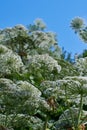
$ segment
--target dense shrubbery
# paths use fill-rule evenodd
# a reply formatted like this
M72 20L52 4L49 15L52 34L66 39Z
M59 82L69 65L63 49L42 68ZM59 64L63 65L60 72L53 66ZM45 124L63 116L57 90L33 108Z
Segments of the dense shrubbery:
M10 130L63 130L63 129L67 130L72 128L74 130L80 130L85 123L87 119L86 118L87 112L83 110L83 105L87 104L86 100L87 96L87 74L86 70L87 66L86 64L87 59L83 58L76 60L74 64L68 62L61 58L61 50L58 45L56 35L53 33L44 31L45 27L46 27L44 23L37 19L34 25L29 25L28 29L22 25L18 25L14 27L0 30L0 128L3 129L7 128Z

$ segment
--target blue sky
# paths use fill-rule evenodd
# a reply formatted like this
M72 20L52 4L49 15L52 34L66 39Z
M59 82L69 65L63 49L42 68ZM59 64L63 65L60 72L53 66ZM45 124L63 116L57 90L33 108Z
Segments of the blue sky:
M0 27L1 29L7 27L13 26L17 24L29 25L31 23L37 18L42 18L44 22L45 22L47 26L47 30L52 31L57 33L58 37L58 43L60 47L64 47L68 52L72 52L72 54L76 53L80 53L85 49L87 49L87 44L82 42L76 34L74 34L74 33L70 27L70 23L73 18L77 16L84 18L86 21L87 19L87 0L0 0Z

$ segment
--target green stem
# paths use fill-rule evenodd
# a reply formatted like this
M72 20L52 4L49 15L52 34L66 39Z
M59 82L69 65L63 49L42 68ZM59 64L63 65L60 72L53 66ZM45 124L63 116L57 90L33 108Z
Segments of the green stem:
M48 118L47 116L44 124L44 129L42 130L46 130L47 128Z
M80 104L79 109L77 122L77 127L76 125L77 129L80 123L80 120L82 111L83 103L83 94L81 94L80 97Z
M75 126L73 115L72 111L70 107L70 105L67 100L68 100L67 94L68 96L67 91L66 87L68 86L65 86L65 87L65 98L67 106L67 107L69 110L72 122L72 126ZM66 119L69 124L69 119L68 118ZM65 118L66 118L66 117L65 116Z
M7 122L8 118L8 113L6 113L5 123L5 127L7 127L7 124L8 120Z

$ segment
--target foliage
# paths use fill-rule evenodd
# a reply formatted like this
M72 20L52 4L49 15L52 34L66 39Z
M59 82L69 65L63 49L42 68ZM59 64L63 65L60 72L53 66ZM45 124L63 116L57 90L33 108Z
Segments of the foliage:
M49 32L45 32L44 30L46 26L40 19L35 21L34 25L31 25L27 28L22 25L17 25L11 28L7 28L0 31L0 125L6 128L16 130L56 130L60 129L61 130L60 124L70 120L68 125L76 130L83 123L85 123L85 113L84 116L84 120L82 115L83 111L83 104L87 105L86 99L87 97L87 83L86 70L85 72L86 66L86 58L80 59L76 61L76 62L72 64L68 62L61 58L61 50L57 42L56 34ZM75 110L77 110L77 116L76 120L73 116L69 117L70 113L65 116L66 111L71 112ZM62 129L65 129L65 125L64 127Z
M63 46L62 51L61 58L71 63L75 62L73 61L75 60L71 58L73 57L70 56L72 56L70 52L67 52L64 48Z

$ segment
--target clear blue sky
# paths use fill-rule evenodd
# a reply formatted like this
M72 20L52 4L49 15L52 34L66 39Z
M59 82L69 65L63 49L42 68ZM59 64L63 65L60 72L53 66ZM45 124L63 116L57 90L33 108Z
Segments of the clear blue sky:
M73 18L77 16L82 17L87 20L87 0L0 0L0 27L1 29L7 27L13 26L17 24L20 24L27 25L31 23L37 18L42 18L47 25L47 29L50 31L56 32L58 36L58 43L60 47L64 47L68 52L76 53L80 53L85 49L87 49L87 44L83 43L76 34L72 31L70 27L70 23Z

